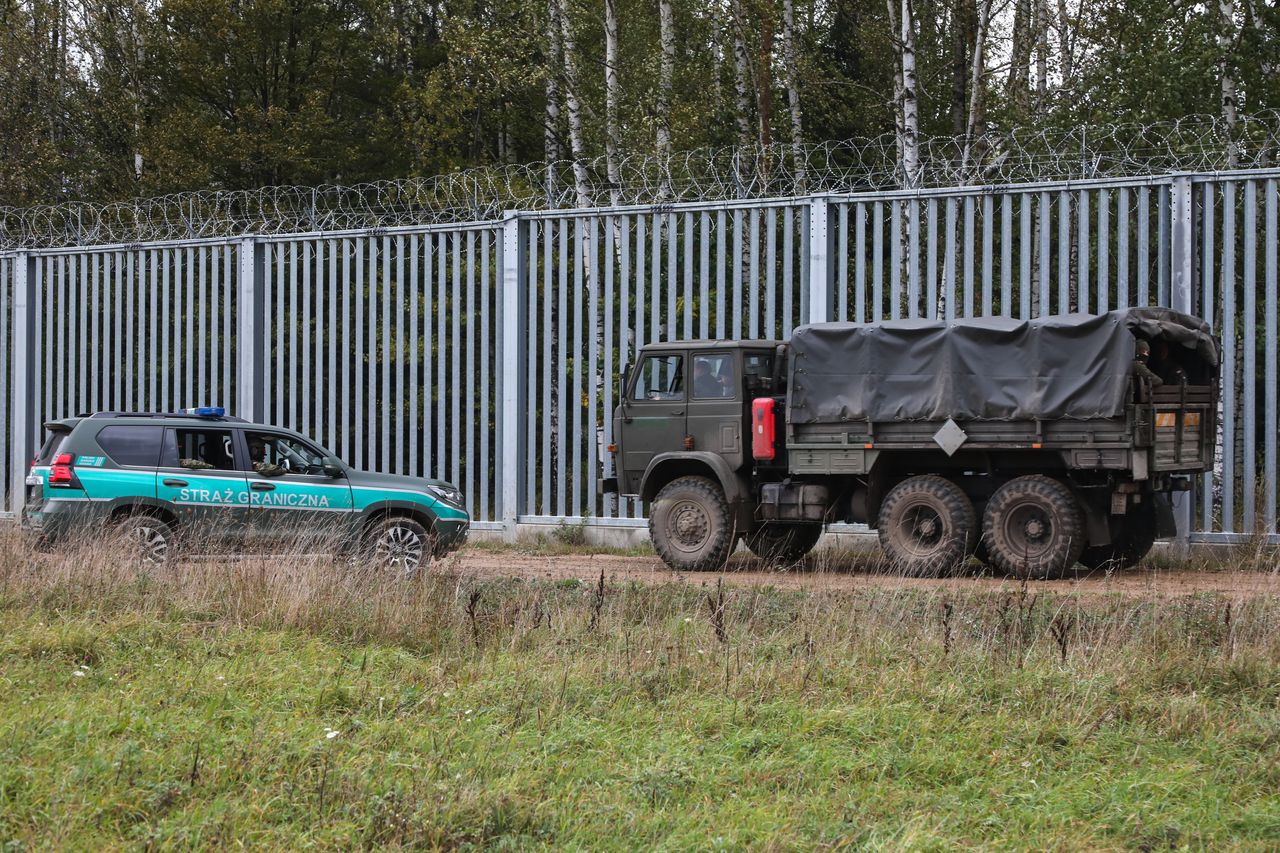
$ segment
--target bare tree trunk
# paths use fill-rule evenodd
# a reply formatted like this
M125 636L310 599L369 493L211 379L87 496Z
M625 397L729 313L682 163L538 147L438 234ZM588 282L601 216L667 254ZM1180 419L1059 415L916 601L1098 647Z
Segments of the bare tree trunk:
M772 19L766 17L761 20L762 27L756 78L758 125L758 142L762 151L768 149L772 141L772 115L773 105L772 68L773 40L774 32Z
M620 143L618 121L618 109L619 89L617 55L618 44L617 23L615 0L604 0L605 20L605 82L606 104L606 164L607 178L610 185L610 201L615 208L620 204L621 194L621 182L618 160Z
M583 142L583 132L576 63L576 48L567 8L567 0L557 0L560 4L558 10L565 81L565 100L568 116L571 156L578 207L591 206Z
M794 0L783 0L783 13L782 48L784 67L784 75L791 121L792 154L795 179L795 194L803 194L807 183L802 145L803 139L802 113L801 108L796 61L794 11Z
M748 82L749 70L747 48L743 33L743 23L740 6L740 0L730 0L732 15L731 27L733 35L735 94L735 114L739 145L744 148L750 145L752 140L750 117L750 104L748 90Z
M915 21L912 0L901 0L901 51L902 79L902 108L903 130L902 136L904 179L904 187L909 188L919 187L921 169L919 153L919 142L915 44Z
M1017 113L1022 116L1026 115L1029 106L1028 102L1030 74L1032 23L1031 0L1016 0L1012 34L1010 65L1006 87L1007 97Z
M559 11L559 0L548 0L547 8L548 18L546 33L548 48L548 58L545 83L544 156L547 163L545 186L548 204L555 205L555 165L561 156L558 131L560 119L560 111L558 79L561 72L561 57Z
M1062 83L1065 87L1073 78L1074 72L1073 40L1071 30L1071 23L1068 13L1066 0L1057 0L1058 12L1058 28L1059 48L1061 56L1060 64L1062 76Z
M661 59L657 109L656 144L662 175L659 191L660 200L668 198L671 192L669 170L671 151L671 109L675 56L675 43L672 4L670 0L659 0L659 19Z
M1034 26L1036 37L1036 94L1035 111L1038 113L1044 109L1047 97L1048 79L1048 56L1049 52L1048 29L1048 0L1031 0L1034 2L1035 20Z
M1234 17L1234 0L1219 0L1218 5L1220 19L1218 40L1219 56L1218 61L1221 84L1221 116L1227 137L1227 167L1233 169L1237 167L1238 157L1235 140L1237 123L1238 93L1233 56L1233 46L1236 29Z
M968 119L965 136L963 163L965 170L969 167L974 151L974 145L983 123L983 102L985 70L985 45L991 8L991 0L979 0L977 26L971 65L969 83L970 93L968 111Z
M886 0L887 19L890 27L890 38L894 48L893 55L894 68L893 79L893 105L895 128L896 158L895 162L898 168L903 168L904 156L903 76L901 30L896 7L896 0Z
M969 18L968 9L968 0L953 0L951 19L951 93L950 108L953 136L959 137L965 132L966 88L968 73Z

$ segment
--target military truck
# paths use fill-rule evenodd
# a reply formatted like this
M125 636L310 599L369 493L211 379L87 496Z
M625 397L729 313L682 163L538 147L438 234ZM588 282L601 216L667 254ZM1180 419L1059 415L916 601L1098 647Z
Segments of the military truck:
M1162 308L1134 308L1097 315L1061 315L1021 321L996 316L952 321L908 320L874 324L824 323L798 327L788 342L762 340L659 342L644 346L634 368L624 369L604 489L647 501L651 539L661 558L675 570L718 570L742 540L756 554L771 561L796 562L815 546L827 523L863 523L876 530L889 563L914 576L954 572L973 556L1007 573L1050 579L1076 570L1127 566L1143 558L1158 537L1173 535L1172 492L1190 489L1190 477L1211 468L1216 437L1219 346L1205 322Z

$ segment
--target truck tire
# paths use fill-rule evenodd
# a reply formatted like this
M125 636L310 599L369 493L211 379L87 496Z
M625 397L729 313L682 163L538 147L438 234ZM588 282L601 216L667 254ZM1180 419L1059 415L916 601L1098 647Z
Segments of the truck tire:
M1128 568L1140 562L1152 548L1156 539L1156 523L1154 502L1149 498L1143 503L1131 508L1125 516L1119 517L1119 523L1113 525L1111 545L1085 547L1078 561L1090 570Z
M770 564L787 565L796 563L811 551L821 537L823 529L821 524L791 523L764 523L746 537L746 544L753 554Z
M878 534L882 549L894 568L909 576L932 577L950 574L963 564L973 547L977 532L977 518L971 502L958 485L935 474L909 477L892 488L883 500L878 517Z
M696 476L686 476L675 479L660 490L651 506L649 514L649 531L655 550L667 566L676 571L701 571L718 570L724 566L738 538L731 513L720 486L708 478Z
M1083 551L1085 540L1083 513L1073 493L1061 482L1043 475L1030 475L1016 478L1002 485L987 504L983 521L983 537L994 566L1010 574L1033 579L1052 579L1061 577L1071 569Z

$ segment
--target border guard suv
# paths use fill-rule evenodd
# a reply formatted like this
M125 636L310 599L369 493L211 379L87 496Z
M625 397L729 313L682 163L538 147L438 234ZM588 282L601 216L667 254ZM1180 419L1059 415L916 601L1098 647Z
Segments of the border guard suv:
M424 561L458 548L467 537L470 520L458 489L442 481L354 470L297 432L228 417L222 407L204 407L173 413L108 412L47 422L45 441L27 477L23 525L47 545L110 527L118 531L146 562L163 562L183 543L260 552L296 546L304 536L309 546L322 540L343 550L354 548L385 567L412 573Z

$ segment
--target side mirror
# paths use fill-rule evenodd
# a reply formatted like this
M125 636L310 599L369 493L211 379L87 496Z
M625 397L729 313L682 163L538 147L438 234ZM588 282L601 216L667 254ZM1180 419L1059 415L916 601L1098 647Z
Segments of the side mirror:
M620 399L624 400L626 399L631 367L631 363L627 363L623 367L620 374L619 396Z
M325 474L332 478L340 478L345 476L345 469L341 462L335 457L330 456L323 459L323 469Z

